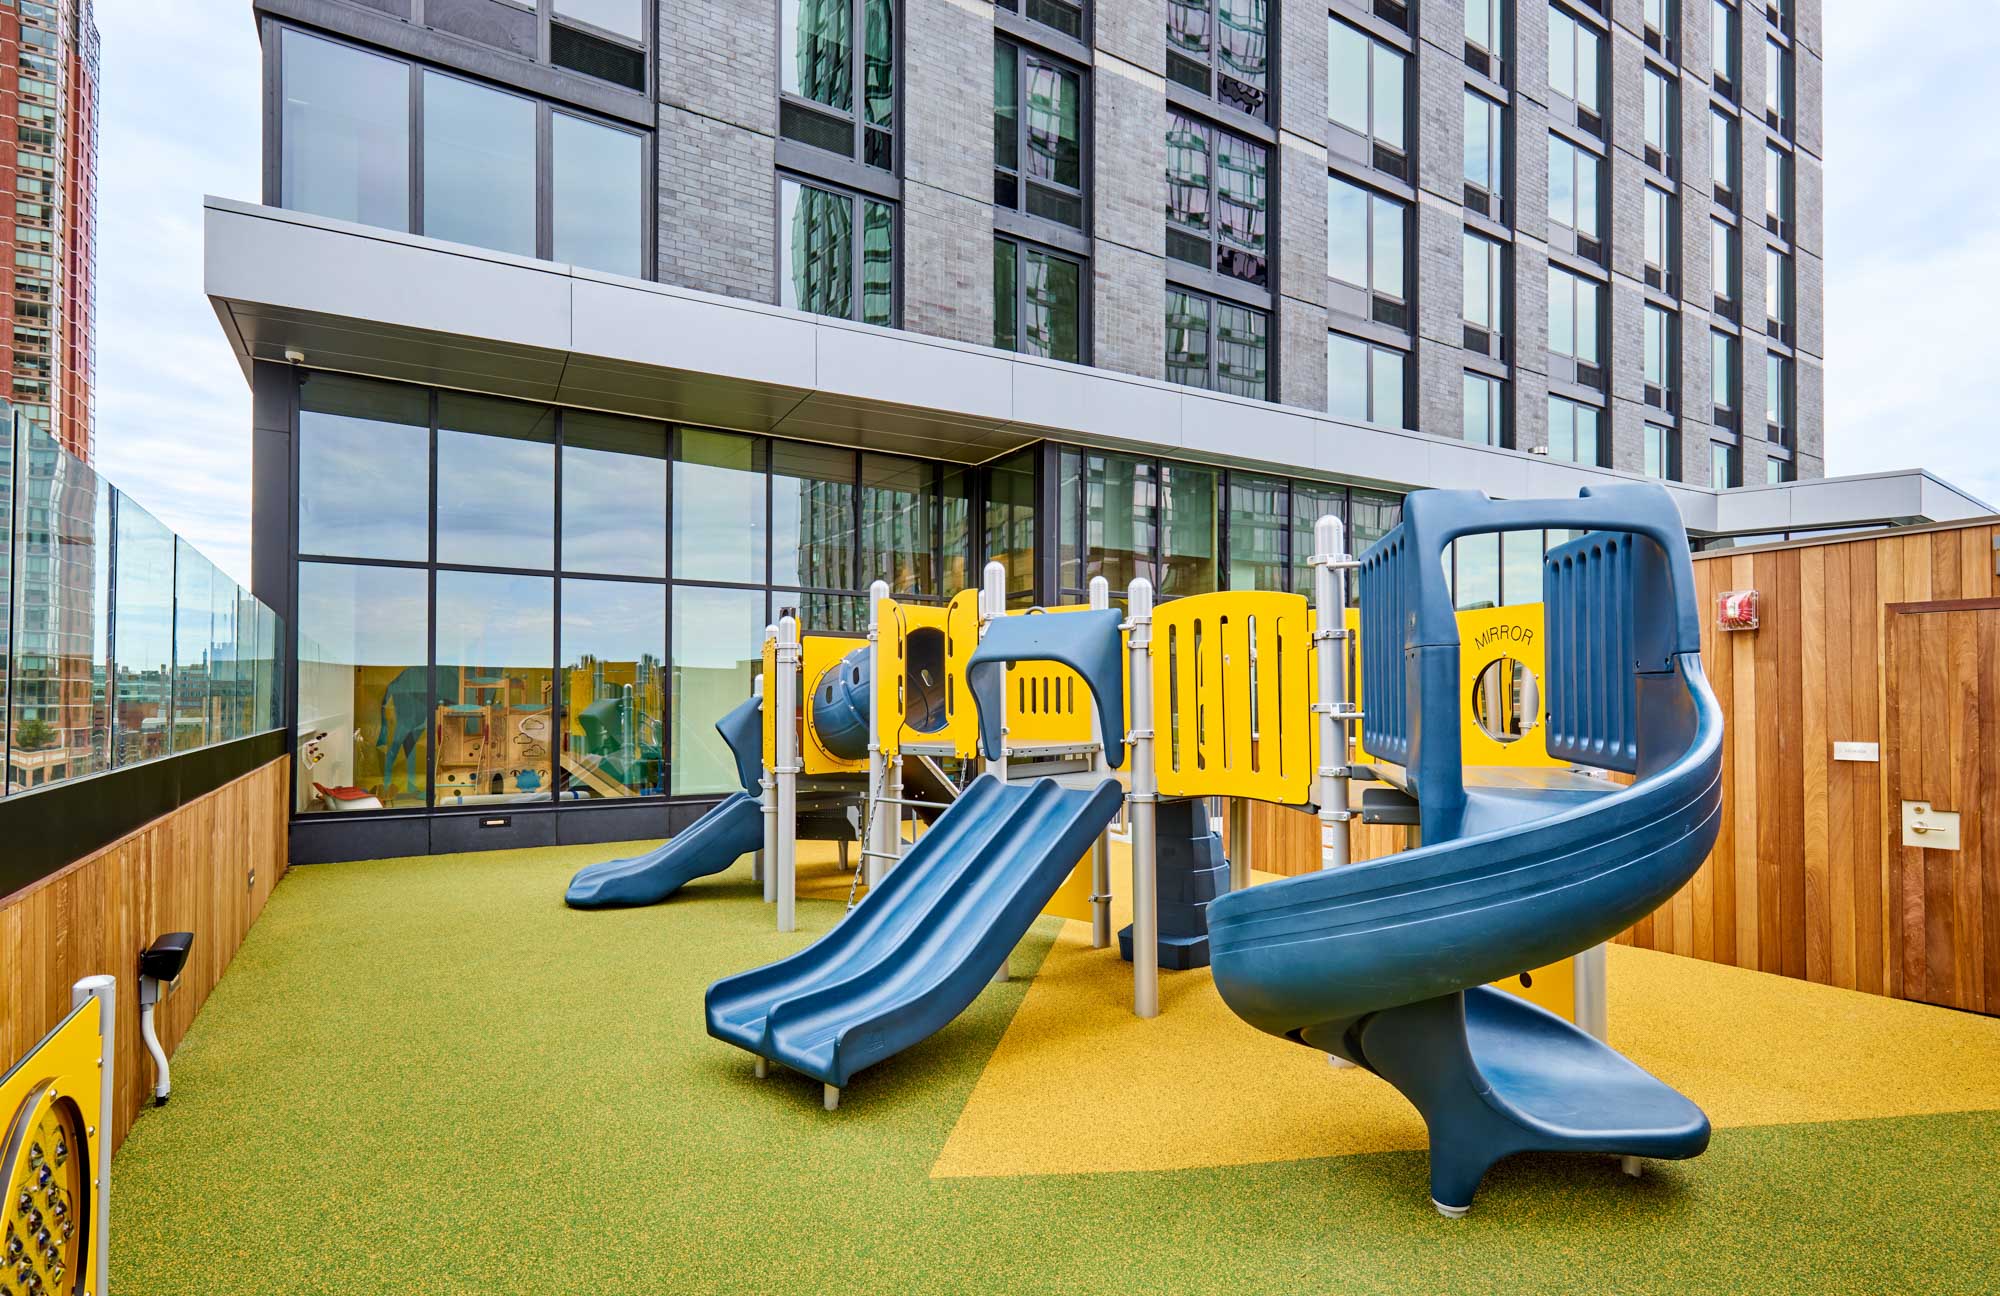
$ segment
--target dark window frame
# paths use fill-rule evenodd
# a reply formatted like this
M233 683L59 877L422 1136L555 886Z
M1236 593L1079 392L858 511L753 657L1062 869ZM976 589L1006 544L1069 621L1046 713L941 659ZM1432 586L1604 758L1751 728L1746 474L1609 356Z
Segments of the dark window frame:
M1412 399L1415 370L1413 349L1390 344L1377 338L1329 327L1327 331L1328 359L1335 339L1363 346L1365 360L1363 381L1366 394L1367 411L1360 421L1369 426L1407 431L1414 404ZM1394 355L1401 370L1399 384L1400 421L1395 423L1384 422L1375 417L1375 366L1381 354ZM1327 397L1329 416L1342 419L1346 417L1331 410L1332 394L1330 388Z
M1348 174L1330 170L1327 180L1329 196L1333 185L1342 183L1366 196L1366 228L1364 232L1368 282L1360 285L1334 275L1330 263L1326 275L1329 310L1348 318L1364 320L1408 333L1415 328L1414 268L1412 262L1415 238L1413 214L1418 204L1371 186ZM1376 286L1379 269L1375 255L1377 225L1383 203L1395 207L1400 231L1400 259L1401 293L1392 293ZM1343 297L1367 303L1366 312L1356 312L1338 300ZM1329 261L1332 242L1329 228Z
M1179 109L1169 103L1167 117L1169 204L1164 219L1170 277L1191 270L1204 279L1199 290L1209 295L1227 297L1268 312L1275 303L1276 257L1279 205L1278 178L1272 168L1275 144L1231 129L1217 122ZM1226 245L1222 238L1222 193L1216 141L1224 136L1236 145L1261 151L1263 163L1263 189L1264 251L1260 254ZM1209 219L1207 231L1198 230L1174 220L1171 197L1173 136L1183 129L1195 129L1209 134L1206 194ZM1220 268L1229 254L1255 259L1263 281ZM1206 262L1192 262L1174 253L1174 235L1205 245Z
M1048 31L1063 39L1087 46L1093 37L1093 15L1090 0L994 0L997 27L1004 33L1010 30L1005 21L1010 16L1025 24L1032 24L1038 29ZM1075 13L1077 20L1075 32L1070 32L1040 16L1044 11Z
M1169 376L1168 382L1225 396L1273 401L1278 379L1278 356L1273 344L1273 311L1230 297L1168 279L1163 296L1163 314L1166 303L1166 294L1181 293L1205 302L1209 307L1206 322L1207 344L1206 385L1182 384ZM1220 361L1219 323L1216 308L1220 306L1246 310L1264 321L1265 389L1264 395L1243 397L1236 393L1222 391L1215 385Z
M1221 62L1221 40L1212 34L1206 58L1199 60L1177 48L1172 39L1172 0L1168 0L1168 24L1165 30L1165 62L1167 83L1205 102L1268 125L1276 121L1277 71L1280 65L1278 23L1272 22L1273 14L1281 12L1280 3L1254 2L1265 3L1263 29L1264 84L1261 88L1248 85L1231 76L1228 80L1256 96L1255 106L1246 106L1250 96L1230 97L1223 93L1224 73ZM1176 75L1176 62L1200 73L1203 84L1199 87ZM1215 0L1208 0L1211 21L1219 28Z
M774 268L778 280L778 302L783 299L785 229L784 224L784 188L787 181L847 198L851 204L851 245L854 250L850 272L852 285L850 298L855 315L841 317L800 310L817 318L844 320L851 323L867 323L858 318L864 291L860 240L863 223L862 202L875 202L889 207L892 218L891 303L889 324L868 324L872 327L902 328L904 300L904 239L902 203L870 190L857 188L785 167L777 169L772 193Z
M1366 73L1363 91L1367 106L1365 130L1334 119L1330 103L1328 109L1327 136L1328 150L1409 184L1414 180L1411 131L1416 58L1412 50L1385 39L1339 13L1329 13L1329 48L1333 25L1343 25L1366 42ZM1377 133L1376 108L1377 58L1385 53L1402 61L1402 92L1397 106L1400 122L1401 143L1392 143ZM1335 147L1357 141L1361 149Z
M1092 228L1092 83L1089 69L1049 50L996 30L995 45L1011 48L1015 54L1015 120L1014 124L1015 166L1008 172L995 155L995 210L1006 211L1026 221L1081 235ZM1073 191L1052 181L1029 179L1024 164L1029 148L1030 131L1026 88L1028 59L1042 60L1054 70L1076 78L1078 99L1078 146L1079 185ZM1075 198L1080 219L1074 224L1028 211L1028 190L1031 184L1042 186L1060 197ZM1016 189L1013 204L1000 202L1000 184L1004 173Z
M995 240L1013 247L1016 268L1015 291L1015 346L1003 349L1015 354L1030 355L1020 345L1025 336L1025 318L1026 280L1020 269L1029 250L1075 263L1079 270L1078 334L1080 355L1076 361L1057 361L1090 366L1092 353L1092 260L1051 244L1044 244L1006 231L996 230Z
M888 127L871 126L866 119L866 9L871 0L845 0L851 6L850 21L851 42L849 77L853 107L845 110L784 90L784 69L789 56L784 46L784 11L787 4L805 0L771 0L776 10L772 41L775 57L774 91L777 107L777 138L780 144L797 146L785 151L780 165L788 169L821 175L851 187L866 187L867 181L851 173L861 169L880 177L901 179L905 141L906 25L903 0L880 0L887 5L893 27L890 56L892 73L890 120ZM795 113L832 121L844 118L852 133L849 150L844 153L827 148L785 130L786 108ZM888 136L887 162L868 161L868 132L877 130ZM819 157L844 166L818 163Z

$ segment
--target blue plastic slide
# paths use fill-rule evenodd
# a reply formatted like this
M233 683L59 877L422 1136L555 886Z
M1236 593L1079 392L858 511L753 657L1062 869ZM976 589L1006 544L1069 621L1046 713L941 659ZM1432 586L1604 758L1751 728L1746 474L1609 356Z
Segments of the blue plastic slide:
M723 872L744 854L762 849L762 810L756 794L761 770L761 699L754 696L723 717L715 727L730 747L744 791L730 795L683 831L654 850L640 856L616 859L585 867L574 876L564 896L567 906L588 909L647 905L662 902L693 879Z
M1681 522L1664 490L1639 485L1587 489L1579 500L1494 502L1474 492L1421 492L1407 497L1403 522L1362 559L1365 745L1378 759L1401 764L1421 815L1424 847L1367 863L1287 879L1219 897L1208 908L1215 982L1229 1007L1257 1028L1354 1061L1397 1086L1429 1126L1431 1197L1444 1213L1463 1213L1488 1167L1511 1153L1542 1149L1681 1159L1705 1150L1710 1124L1696 1105L1573 1024L1485 984L1560 959L1605 941L1670 898L1697 870L1719 829L1722 718L1701 666L1691 567ZM1637 776L1629 787L1579 774L1462 770L1459 761L1458 642L1439 555L1460 535L1546 528L1599 529L1551 550L1545 562L1548 742L1558 759Z
M1111 779L1088 791L1063 788L1051 779L1012 785L985 774L969 785L874 890L831 932L797 955L712 984L705 999L709 1034L834 1086L843 1087L855 1072L889 1057L941 1029L974 1000L1090 845L1118 814L1123 788Z

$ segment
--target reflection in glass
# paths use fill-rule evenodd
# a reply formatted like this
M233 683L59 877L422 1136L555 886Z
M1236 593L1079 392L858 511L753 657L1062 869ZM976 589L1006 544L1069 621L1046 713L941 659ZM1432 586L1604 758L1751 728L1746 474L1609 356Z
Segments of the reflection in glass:
M643 278L643 136L557 112L552 115L552 185L553 255L556 260L610 273Z
M173 646L173 607L175 540L172 532L127 497L119 497L115 608L117 673L115 734L116 762L123 766L167 754L169 744Z
M1017 276L1019 245L1003 238L996 238L993 253L994 305L994 345L998 350L1017 351L1021 345L1018 304L1019 286Z
M885 327L894 326L894 209L888 204L864 199L861 204L863 221L860 322Z
M297 809L300 813L341 812L423 806L428 793L431 717L426 661L428 656L427 577L423 570L301 562L298 569L298 648Z
M1088 454L1085 467L1086 557L1084 583L1099 574L1107 578L1113 591L1125 589L1133 578L1143 576L1159 585L1153 561L1157 541L1155 517L1158 502L1153 462L1124 456Z
M779 259L783 306L838 318L853 318L853 267L852 228L854 203L851 197L788 180L782 181Z
M1455 573L1454 595L1456 608L1463 609L1497 606L1499 600L1500 581L1499 566L1499 537L1496 532L1462 537L1452 544Z
M439 562L545 569L553 565L554 490L554 411L549 408L446 392L440 394L437 451L437 552Z
M1366 288L1369 284L1369 195L1367 191L1341 178L1329 176L1327 194L1328 246L1327 274L1345 283Z
M309 375L301 386L299 422L299 548L302 553L421 561L429 556L429 400L425 390L318 373Z
M783 91L847 112L852 109L852 0L783 0L781 7L781 71Z
M553 699L553 587L549 577L442 571L436 576L435 773L437 806L548 799L555 743Z
M708 580L761 583L766 577L766 496L764 444L752 437L692 428L679 429L673 473L673 572L680 577Z
M1036 450L1029 447L995 463L988 474L983 527L983 546L987 561L1000 561L1006 569L1009 602L1031 602L1035 588L1035 564Z
M1025 54L1023 64L1026 117L1026 153L1021 162L1027 177L1074 191L1081 189L1080 88L1078 76L1042 58ZM1055 217L1055 212L1034 212Z
M1216 368L1214 389L1225 394L1261 399L1268 396L1267 330L1269 318L1261 312L1217 301L1214 306L1216 317Z
M563 730L557 777L562 797L593 798L665 793L666 589L646 583L565 579L562 585L561 616Z
M938 589L940 593L951 594L977 583L969 569L971 534L971 497L972 471L964 468L951 468L942 473L939 504L942 568Z
M656 577L666 576L666 525L668 470L666 429L657 424L578 411L566 411L563 416L562 483L562 564L565 570Z
M774 585L842 589L853 589L853 565L855 457L851 451L802 442L776 441L772 450L771 580Z
M211 563L183 539L175 537L175 573L173 718L170 748L176 752L195 749L208 743L208 722L211 633L211 589L215 574Z
M1162 598L1216 591L1220 545L1217 509L1217 473L1211 469L1170 462L1159 469L1163 478L1162 529L1164 540L1160 588Z
M11 653L0 657L0 670L11 673L7 711L0 716L9 732L5 790L18 792L94 771L101 745L93 736L98 648L102 642L103 603L96 601L101 482L87 466L66 454L49 431L23 420L22 469L10 482L22 495L11 499L8 485L0 482L0 506L10 509L17 527L13 549L0 555L0 567L17 560L9 593L11 608L0 604L0 617L12 617ZM14 467L0 459L0 470Z
M536 105L532 100L475 85L457 78L427 71L424 75L423 132L423 232L428 236L525 256L536 254Z
M1292 537L1293 589L1312 599L1314 588L1310 559L1314 550L1314 527L1320 516L1338 516L1346 527L1350 525L1347 491L1337 486L1325 486L1308 482L1293 482ZM1357 541L1350 541L1350 552L1357 555L1361 552Z
M238 597L234 582L217 569L211 577L210 638L207 651L209 666L208 742L224 742L242 736L240 710L236 620Z
M1284 480L1232 472L1229 479L1228 550L1228 588L1232 590L1257 590L1280 591L1286 589L1286 548L1289 532L1289 496Z
M861 575L858 583L865 585L878 578L888 582L892 593L946 594L935 581L934 521L936 516L931 486L932 468L928 463L874 454L862 455L861 536Z
M1328 102L1330 119L1360 134L1367 135L1369 97L1368 64L1371 41L1364 33L1344 22L1330 16L1328 21L1329 51L1328 76Z
M284 208L401 231L409 225L410 70L405 64L287 28L282 34L281 57L282 109L279 201Z
M753 678L760 672L766 611L764 591L680 586L674 589L672 610L671 791L677 795L741 791L739 776L731 754L714 727L717 721L751 695Z
M573 18L635 41L644 39L643 7L642 0L555 0L555 12L560 16Z
M1072 363L1082 362L1082 304L1081 267L1078 262L1031 247L1022 247L1023 275L1021 352Z
M1196 295L1169 288L1166 298L1166 378L1169 382L1198 387L1209 387L1209 301Z

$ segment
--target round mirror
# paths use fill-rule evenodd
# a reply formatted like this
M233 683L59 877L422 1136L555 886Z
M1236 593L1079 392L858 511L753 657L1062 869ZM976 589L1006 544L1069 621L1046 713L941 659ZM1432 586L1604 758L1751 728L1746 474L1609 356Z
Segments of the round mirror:
M1532 670L1516 658L1504 656L1496 659L1479 671L1475 681L1472 702L1476 722L1487 736L1504 744L1513 743L1531 731L1539 719L1540 703L1538 682Z

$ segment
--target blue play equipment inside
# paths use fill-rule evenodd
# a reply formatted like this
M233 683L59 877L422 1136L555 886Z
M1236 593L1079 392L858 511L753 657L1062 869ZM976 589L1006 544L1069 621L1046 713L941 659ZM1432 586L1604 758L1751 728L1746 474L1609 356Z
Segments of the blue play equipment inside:
M1365 750L1396 766L1420 813L1422 846L1375 861L1285 879L1218 897L1207 909L1215 981L1228 1006L1257 1028L1362 1065L1390 1082L1416 1106L1429 1126L1431 1195L1441 1212L1463 1214L1487 1168L1514 1152L1545 1150L1686 1159L1706 1149L1710 1123L1693 1103L1569 1021L1486 984L1590 949L1666 902L1696 871L1719 831L1722 719L1701 664L1692 566L1682 521L1664 490L1636 485L1585 489L1577 500L1494 501L1477 492L1417 492L1407 497L1402 521L1360 561ZM1543 568L1548 644L1547 717L1549 753L1574 765L1633 776L1629 786L1582 772L1466 769L1461 762L1459 633L1441 559L1458 537L1542 528L1585 533L1549 551Z

